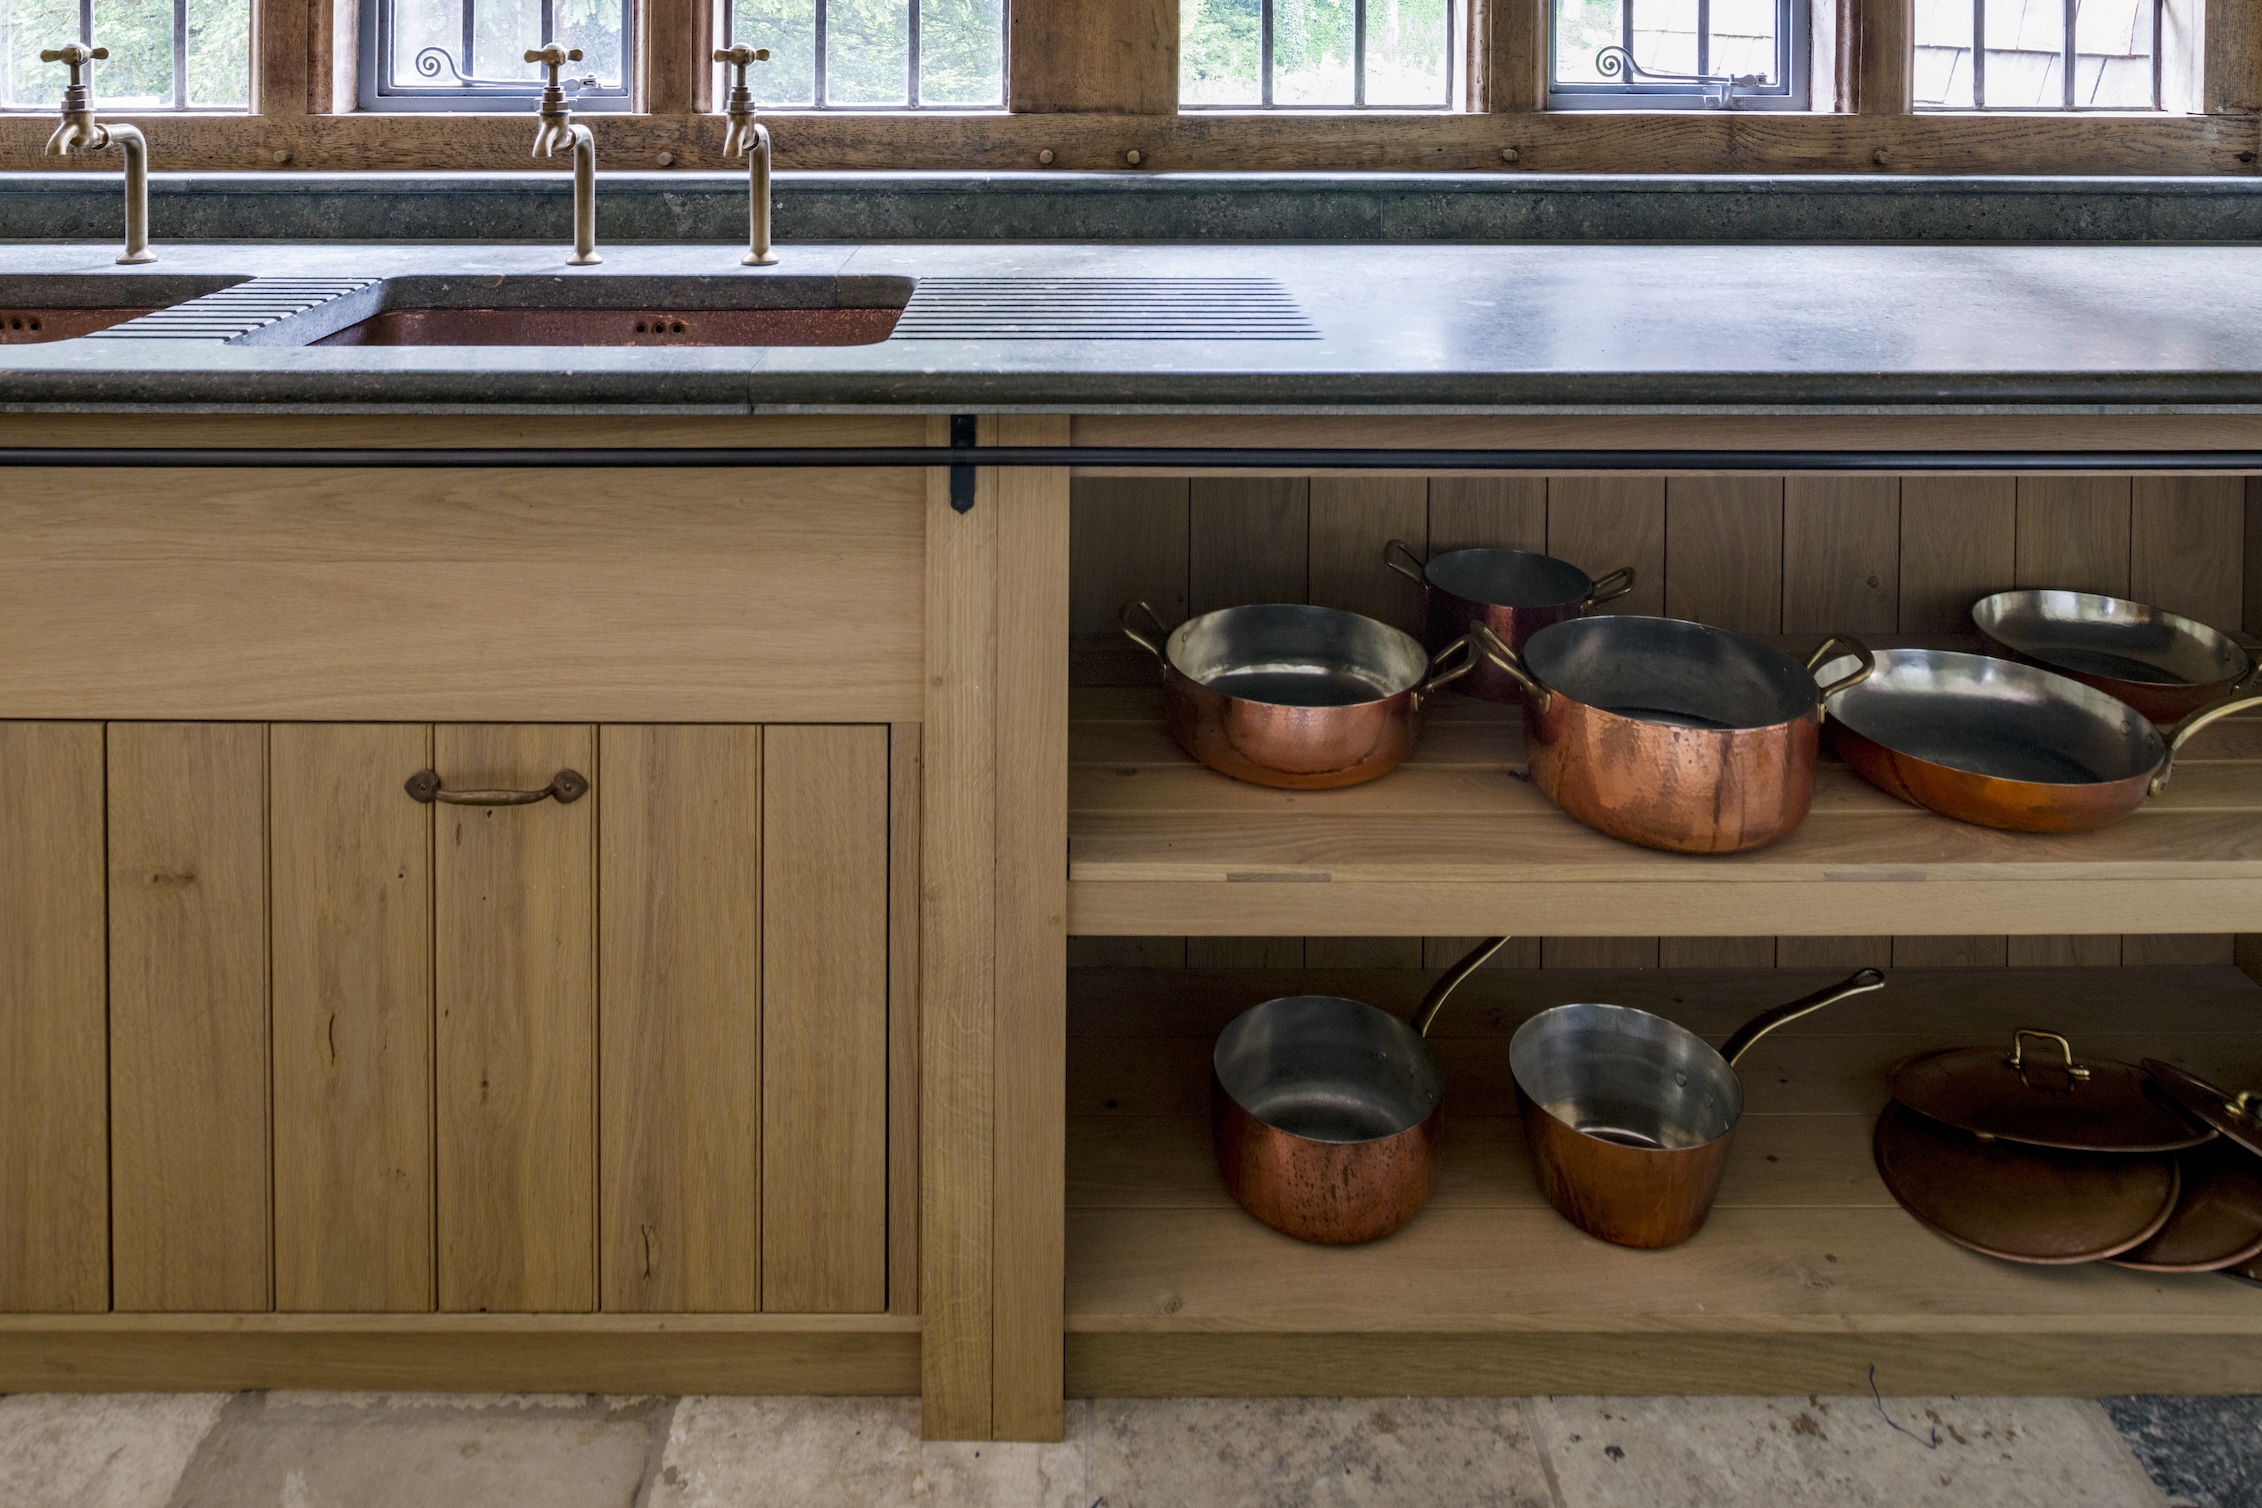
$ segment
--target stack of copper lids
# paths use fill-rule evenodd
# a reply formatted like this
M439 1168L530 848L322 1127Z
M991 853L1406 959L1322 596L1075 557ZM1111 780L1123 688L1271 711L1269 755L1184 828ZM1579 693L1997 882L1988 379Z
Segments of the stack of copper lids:
M1890 1073L1892 1099L1877 1123L1873 1145L1879 1173L1901 1206L1937 1233L1978 1252L2013 1261L2059 1265L2099 1261L2159 1273L2231 1271L2262 1280L2262 1095L2229 1093L2195 1074L2159 1060L2080 1059L2063 1036L2021 1029L2006 1052L1988 1046L1948 1049L1911 1057Z

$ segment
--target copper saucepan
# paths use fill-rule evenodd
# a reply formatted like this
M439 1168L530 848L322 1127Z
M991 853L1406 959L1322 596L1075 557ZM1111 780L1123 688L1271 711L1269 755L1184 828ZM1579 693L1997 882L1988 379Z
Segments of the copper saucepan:
M1848 997L1882 988L1885 976L1867 967L1837 984L1754 1017L1717 1050L1682 1026L1641 1009L1611 1004L1565 1004L1526 1020L1511 1040L1510 1060L1524 1133L1540 1188L1559 1213L1592 1235L1625 1247L1662 1248L1687 1240L1703 1225L1717 1191L1745 1098L1733 1064L1773 1029Z
M1873 675L1825 690L1835 746L1845 761L1872 784L1909 802L1975 825L2031 832L2085 832L2118 822L2168 785L2176 752L2197 732L2220 718L2262 703L2262 694L2235 697L2192 713L2164 737L2142 712L2102 691L2036 666L1955 651L1903 648L1877 653ZM1817 674L1829 677L1844 661L1824 665Z
M1774 843L1797 827L1811 803L1825 696L1858 684L1869 672L1871 651L1849 636L1832 636L1804 663L1762 642L1694 622L1627 615L1566 620L1535 633L1519 655L1482 624L1471 625L1470 640L1523 691L1530 773L1535 784L1561 809L1599 831L1652 848L1695 853L1739 852ZM1835 650L1851 651L1851 665L1819 689L1812 668Z
M1501 548L1471 548L1440 553L1424 563L1406 541L1393 539L1384 548L1385 565L1424 588L1427 616L1427 644L1437 650L1467 635L1472 624L1481 622L1512 649L1520 651L1533 633L1558 622L1578 617L1633 590L1637 577L1633 566L1622 567L1596 580L1569 562L1535 552ZM1496 702L1516 704L1523 693L1515 680L1490 662L1480 662L1456 689Z
M2103 595L2057 590L2022 590L1989 595L1972 606L1971 617L1984 637L2011 658L2035 664L2094 687L2136 708L2155 724L2170 725L2230 695L2254 678L2257 662L2231 637L2205 624L2140 603Z
M1280 997L1249 1008L1228 1024L1213 1050L1212 1140L1221 1176L1236 1200L1261 1221L1297 1239L1326 1244L1357 1244L1392 1234L1421 1212L1434 1185L1440 1133L1441 1076L1423 1038L1449 994L1508 940L1487 938L1436 982L1410 1024L1361 1001L1329 996Z
M1194 617L1165 632L1151 605L1136 600L1123 608L1120 623L1125 636L1155 656L1162 670L1168 731L1186 753L1226 775L1261 785L1295 789L1337 788L1371 781L1402 763L1418 738L1424 706L1437 690L1469 671L1474 651L1461 640L1430 658L1410 635L1363 615L1316 605L1273 604L1227 608ZM1144 612L1154 632L1151 637L1132 622L1134 612Z

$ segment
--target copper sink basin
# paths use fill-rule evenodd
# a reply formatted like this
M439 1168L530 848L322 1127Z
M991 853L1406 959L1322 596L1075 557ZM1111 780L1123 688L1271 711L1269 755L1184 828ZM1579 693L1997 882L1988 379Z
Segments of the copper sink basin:
M623 309L536 307L447 307L389 309L311 343L320 346L504 346L838 346L872 344L886 340L901 314L901 308L851 308Z
M31 308L0 308L0 344L25 344L66 340L85 335L152 312L149 307L61 307Z

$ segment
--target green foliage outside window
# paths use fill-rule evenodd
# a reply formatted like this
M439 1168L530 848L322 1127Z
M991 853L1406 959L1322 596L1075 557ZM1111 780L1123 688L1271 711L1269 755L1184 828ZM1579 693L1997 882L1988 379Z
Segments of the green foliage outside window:
M59 103L66 75L60 64L40 62L39 52L84 39L108 50L109 58L93 65L92 80L98 107L125 110L186 108L242 110L250 104L250 0L94 0L91 38L81 38L77 0L0 0L0 108L47 109ZM175 79L174 41L176 25L185 27L186 79Z

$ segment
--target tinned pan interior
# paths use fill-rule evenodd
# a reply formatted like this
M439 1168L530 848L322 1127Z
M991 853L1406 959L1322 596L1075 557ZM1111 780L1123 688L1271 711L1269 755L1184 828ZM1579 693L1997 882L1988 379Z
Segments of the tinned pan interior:
M1524 1022L1511 1040L1510 1071L1526 1095L1555 1119L1583 1133L1619 1145L1673 1151L1705 1145L1730 1131L1741 1114L1744 1096L1737 1075L1716 1050L1687 1029L1649 1012L1611 1004L1579 1003L1553 1007Z
M1720 729L1757 729L1785 724L1812 713L1821 701L1816 677L1797 661L1773 646L1711 626L1664 618L1614 615L1567 620L1542 629L1529 640L1523 652L1527 667L1542 685L1579 703L1637 719Z
M1980 777L2048 785L2087 785L2116 782L2151 774L2166 756L2165 742L2148 718L2108 694L2039 667L1963 652L1904 648L1878 652L1873 675L1829 699L1829 715L1869 741L1900 754ZM1853 668L1846 658L1821 666L1815 674L1824 682Z
M1439 1107L1441 1083L1436 1064L1418 1033L1404 1021L1363 1002L1341 997L1299 996L1272 999L1241 1013L1222 1031L1212 1055L1218 1085L1251 1116L1282 1131L1315 1141L1348 1143L1392 1137L1420 1123Z
M2252 668L2252 661L2235 640L2208 625L2140 603L2102 595L2056 590L2026 590L1990 595L1972 607L1974 625L1998 643L2049 666L2076 673L2137 682L2199 686L2240 679Z
M1301 604L1260 604L1221 609L1189 619L1172 632L1165 648L1170 664L1181 674L1224 695L1291 706L1336 706L1383 700L1419 686L1427 674L1428 657L1414 637L1379 621L1348 611Z
M1425 571L1430 586L1475 603L1522 609L1553 607L1582 602L1593 590L1594 582L1584 571L1566 561L1534 552L1492 548L1473 548L1444 553L1430 560Z

